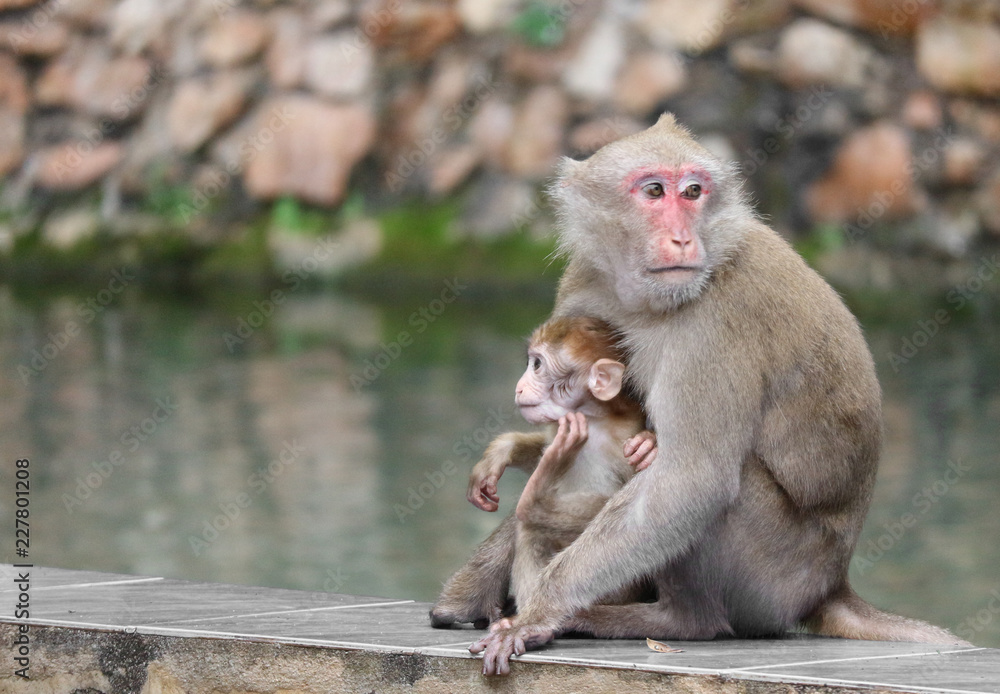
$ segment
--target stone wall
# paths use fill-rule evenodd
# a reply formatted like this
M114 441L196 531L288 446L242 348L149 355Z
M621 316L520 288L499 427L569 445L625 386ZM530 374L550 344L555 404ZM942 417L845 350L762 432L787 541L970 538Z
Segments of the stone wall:
M287 196L321 206L336 206L357 189L371 209L413 196L464 196L464 231L487 236L537 220L540 189L560 155L585 156L606 141L644 127L663 109L673 110L716 152L739 163L763 212L788 234L802 233L823 222L847 240L884 241L883 226L893 223L888 243L963 256L976 242L1000 232L1000 6L971 0L635 0L630 2L567 0L318 0L310 3L268 0L0 0L0 203L8 210L84 205L111 222L165 189L177 191L175 216L196 235L206 226L188 223L207 209L251 216L269 200Z

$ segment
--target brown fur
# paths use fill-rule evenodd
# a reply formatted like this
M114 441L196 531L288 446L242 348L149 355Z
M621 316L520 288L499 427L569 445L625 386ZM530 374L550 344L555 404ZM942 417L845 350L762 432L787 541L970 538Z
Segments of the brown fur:
M539 443L552 444L552 432L544 435L508 433L500 436L489 447L470 477L470 488L478 485L483 478L514 464L531 473L518 505L516 518L511 516L481 545L467 564L449 579L431 613L432 626L443 627L458 622L473 622L479 625L497 620L508 605L508 595L518 602L526 600L537 584L538 577L555 554L573 543L610 496L633 475L621 452L624 442L643 429L646 418L637 402L623 391L612 399L603 403L591 398L590 406L602 416L587 418L591 437L575 455L546 460L546 451ZM575 389L586 388L586 375L592 365L600 359L620 360L623 356L617 338L606 323L584 317L554 319L537 328L529 342L534 349L545 347L565 365L564 377ZM603 489L580 488L580 482L565 484L570 470L585 479L588 472L580 466L594 466ZM639 589L629 586L614 593L613 599L623 603L637 598ZM598 448L602 441L614 451Z

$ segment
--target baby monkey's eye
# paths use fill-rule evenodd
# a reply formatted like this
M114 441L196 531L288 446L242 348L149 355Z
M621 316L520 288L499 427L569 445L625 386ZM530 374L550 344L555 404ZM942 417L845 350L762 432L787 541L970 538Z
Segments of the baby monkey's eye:
M651 182L642 186L642 189L647 196L651 198L657 198L662 197L664 193L664 189L661 183L657 182Z
M531 366L534 371L538 371L541 367L541 359L536 356L529 358L529 362Z
M693 200L699 198L702 192L702 185L695 183L690 183L684 190L681 195L684 198Z

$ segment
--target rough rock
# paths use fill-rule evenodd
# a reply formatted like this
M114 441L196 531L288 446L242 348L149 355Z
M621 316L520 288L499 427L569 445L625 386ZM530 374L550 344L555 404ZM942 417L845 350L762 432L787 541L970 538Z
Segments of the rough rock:
M976 207L982 224L994 235L1000 236L1000 171L998 171L981 186L975 196Z
M960 131L970 131L993 145L1000 144L1000 108L965 99L956 99L949 104L949 113L954 120Z
M322 31L332 28L346 21L351 16L351 6L348 0L323 0L314 5L310 14L312 26L317 30Z
M218 131L233 121L243 110L246 104L250 84L247 77L230 73L220 73L207 78L197 78L184 81L177 86L172 97L167 116L167 124L172 142L180 149L188 152L196 150Z
M902 111L902 119L907 126L916 130L933 130L941 127L943 120L942 110L939 98L932 92L928 90L919 90L909 95L904 103Z
M770 49L757 37L751 37L737 40L731 43L728 48L728 55L729 61L738 71L753 75L770 77L774 70L775 55L774 51Z
M660 51L650 51L636 55L630 59L622 71L617 81L615 97L615 104L627 113L639 116L647 115L664 100L678 94L686 84L687 76L686 70L679 55Z
M803 18L792 23L782 32L776 52L776 72L779 79L787 86L797 89L812 85L851 87L862 87L865 83L867 73L873 58L873 51L845 31L813 19Z
M1000 28L987 23L973 22L946 16L941 16L922 25L917 35L916 60L919 70L931 85L945 92L993 97L1000 96Z
M29 22L6 22L0 23L0 44L8 48L17 55L45 58L53 56L64 50L69 42L69 30L64 23L54 19L37 24Z
M910 35L934 9L934 3L917 0L909 2L901 2L895 0L807 0L794 0L795 4L804 10L841 24L866 30L884 37L895 35Z
M301 84L305 76L307 60L307 47L309 43L309 31L302 15L290 9L282 8L270 14L269 19L272 37L265 60L271 82L281 88L293 88Z
M752 34L759 34L782 25L787 22L792 12L792 0L737 0L729 5L733 20L725 33L729 36Z
M621 20L613 14L609 13L595 21L591 30L583 40L563 75L563 83L570 95L594 101L605 101L611 99L615 86L615 79L625 59L625 35Z
M427 97L427 105L438 112L459 107L468 94L471 82L481 89L487 89L489 93L483 92L481 99L491 97L493 86L486 77L486 72L483 68L472 65L470 61L460 56L444 56L436 62L435 69L428 82ZM440 118L441 114L437 113L435 117Z
M37 155L39 161L35 182L42 187L54 190L70 191L83 189L97 182L120 162L124 154L124 148L120 142L103 142L93 145L86 140L68 142L41 150Z
M209 64L216 67L231 67L248 61L263 50L269 38L270 30L265 18L255 13L244 11L233 11L224 15L208 29L201 43L200 52L203 59Z
M482 152L487 162L492 166L498 168L502 167L509 142L513 133L515 115L513 107L508 103L494 99L483 104L474 116L468 129L469 136L472 141Z
M459 15L465 28L475 34L482 34L508 26L514 17L516 8L518 4L515 0L458 0L457 9Z
M343 196L353 166L369 151L374 139L375 123L372 114L365 107L330 105L314 98L291 96L270 100L260 107L250 149L249 161L245 173L245 184L250 193L256 197L269 199L285 195L292 195L317 204L335 205Z
M531 227L544 215L546 204L533 186L523 181L496 174L482 176L475 181L465 199L462 217L462 227L470 235L483 238L492 238L522 227Z
M26 127L25 116L29 103L29 95L25 75L14 59L7 55L0 54L0 177L4 176L20 164L24 155L24 142Z
M17 9L23 9L37 4L42 0L0 0L0 12Z
M93 236L98 230L100 226L99 214L94 210L87 208L78 208L56 213L45 221L42 236L49 244L58 249L68 249L80 242Z
M108 116L115 120L127 120L136 116L144 110L151 94L166 75L161 71L153 71L149 62L143 57L111 57L103 46L92 43L63 54L62 58L48 64L35 85L37 102L44 106L63 106L82 110L94 115Z
M171 24L186 11L187 2L183 0L121 0L111 12L109 31L112 44L128 54L134 55L138 54L150 46L157 46L163 52L167 51L168 30Z
M981 169L986 159L986 149L982 144L968 137L957 137L947 144L944 150L944 157L943 176L945 184L962 186L974 184L978 179Z
M382 49L390 62L408 63L412 62L425 63L437 54L444 45L456 37L461 31L461 21L455 8L451 3L425 1L401 2L398 7L389 7L377 4L362 14L361 21L366 34L370 36L376 47Z
M20 165L24 157L24 140L26 131L24 117L10 112L0 106L0 177L5 176Z
M345 31L334 35L317 38L308 46L305 69L305 82L312 90L324 95L344 99L360 95L370 86L374 64L374 57L370 43L356 41L355 32Z
M21 116L25 115L30 103L30 95L28 89L26 76L15 60L6 54L0 53L0 109L7 112Z
M482 153L475 145L465 144L446 148L435 157L431 164L431 172L428 187L431 193L437 195L445 195L451 192L468 179L469 176L482 161Z
M382 233L378 223L371 219L359 219L348 223L341 231L324 239L320 239L278 228L272 229L268 237L268 245L273 253L276 269L281 273L289 270L301 273L304 267L319 277L333 277L344 270L366 262L377 256L382 246Z
M509 141L506 161L508 170L517 175L540 180L550 174L562 150L562 137L568 117L568 105L565 95L557 87L546 85L533 88L517 110L513 132L519 135Z
M942 205L932 213L921 217L927 219L921 230L921 243L934 251L955 258L959 258L966 254L980 231L980 225L975 208L967 194L963 193L944 200Z
M575 158L586 157L592 154L605 145L622 137L639 132L647 127L644 123L632 118L619 116L608 118L601 118L588 121L576 127L570 132L569 139L570 154Z
M72 0L74 1L61 3L59 9L59 17L63 20L75 25L86 28L103 28L108 23L108 19L115 5L115 0Z
M883 121L856 131L841 145L828 172L807 191L806 204L811 217L815 221L856 223L865 215L878 222L904 217L917 207L918 197L912 175L910 144L905 131L897 125Z
M695 3L684 0L649 0L642 7L636 21L636 28L656 47L681 50L694 56L713 49L721 43L737 18L737 10L732 9L730 0L705 0Z
M540 49L518 43L512 43L507 49L503 57L503 71L513 79L531 83L543 83L557 80L561 77L567 66L572 55L568 46L555 49Z

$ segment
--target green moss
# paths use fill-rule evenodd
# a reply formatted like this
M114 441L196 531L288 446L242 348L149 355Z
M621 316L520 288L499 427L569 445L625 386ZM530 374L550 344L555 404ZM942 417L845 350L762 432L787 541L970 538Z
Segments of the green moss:
M323 208L307 205L290 196L285 196L274 202L271 208L270 217L270 223L272 227L276 227L289 232L318 237L328 233L332 228L339 226L342 215Z
M192 275L196 285L240 284L249 287L256 287L272 283L275 273L267 238L268 230L266 224L259 221L248 227L240 238L227 241L211 249L202 258Z
M152 169L146 176L147 195L142 198L141 205L143 210L154 215L163 220L166 226L182 226L187 222L192 210L198 210L196 195L192 188L186 183L175 183L169 180L166 169L162 166ZM211 201L206 200L204 204L214 206Z
M531 0L512 22L511 30L520 40L529 45L541 48L553 48L562 44L566 37L567 16L561 6L537 0Z
M558 277L562 269L562 261L552 259L555 243L551 240L537 241L523 230L488 240L459 236L453 231L460 205L456 199L438 203L413 203L384 213L379 219L383 235L383 249L375 261L351 273L356 279L358 275L392 278L410 277L418 280L423 279L450 276L456 273L485 282L516 283L539 280L546 276Z
M796 249L810 265L815 266L817 260L824 254L841 250L847 244L843 232L839 226L832 224L823 224L813 227L805 237L796 241L794 245Z

